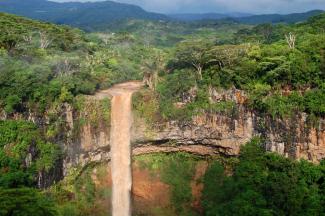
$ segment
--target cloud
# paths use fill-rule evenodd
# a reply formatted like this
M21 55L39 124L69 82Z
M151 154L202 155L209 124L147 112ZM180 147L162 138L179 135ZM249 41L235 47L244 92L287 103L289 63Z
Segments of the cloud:
M166 13L183 13L196 12L194 13L203 12L242 12L259 14L268 13L282 13L301 12L314 9L325 9L325 0L114 0L120 2L139 5L145 9L151 11ZM95 0L52 0L62 2L66 1L97 1Z

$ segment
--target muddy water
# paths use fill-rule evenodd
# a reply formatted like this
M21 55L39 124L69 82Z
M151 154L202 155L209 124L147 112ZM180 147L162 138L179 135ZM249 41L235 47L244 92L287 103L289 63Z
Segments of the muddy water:
M110 89L106 92L112 96L111 107L111 135L110 139L111 147L111 159L112 181L112 216L127 216L131 215L131 192L132 184L131 161L131 156L130 135L132 123L131 102L132 98L132 94L143 85L139 82L130 82L114 86L114 87Z

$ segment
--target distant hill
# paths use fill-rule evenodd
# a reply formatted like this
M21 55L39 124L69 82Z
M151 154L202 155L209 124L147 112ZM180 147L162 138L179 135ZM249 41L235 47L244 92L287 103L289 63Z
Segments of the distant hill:
M302 13L296 13L284 15L278 14L253 15L249 14L241 13L230 13L226 14L220 13L205 13L201 14L197 13L171 14L167 15L171 18L175 20L182 21L191 22L191 21L210 20L233 19L236 22L247 24L251 24L256 25L254 24L271 23L295 23L305 21L309 18L313 16L318 15L325 11L319 10L315 10Z
M295 23L305 21L311 17L315 16L325 12L321 10L312 10L314 11L310 11L303 13L294 13L285 15L277 14L256 15L253 16L236 18L234 20L241 23L248 24L253 24L272 23Z
M169 14L168 16L173 19L175 20L182 21L190 21L209 20L218 20L233 17L231 18L236 18L243 17L252 16L252 14L242 13L231 13L227 14L219 13L182 13L180 14Z
M181 21L192 21L205 20L207 19L212 20L216 20L223 19L228 17L229 16L225 14L213 13L198 14L192 13L185 13L183 14L169 14L168 16L173 19Z
M167 15L148 12L138 6L129 4L119 3L111 1L93 2L87 2L83 3L79 2L71 2L61 3L44 0L0 0L0 12L4 12L23 16L44 21L52 22L58 24L65 24L84 29L85 31L105 30L108 28L118 28L121 22L134 19L141 20L159 21L161 20L166 21L197 22L209 20L226 20L238 23L247 24L276 23L294 23L307 20L309 17L317 15L324 11L318 10L311 11L304 13L297 13L285 15L276 14L262 15L253 15L242 13L232 13L224 14L220 13L186 14L175 14Z
M82 28L86 30L100 29L101 25L119 20L128 19L160 20L165 20L169 18L162 14L147 12L138 6L110 1L98 2L88 2L84 3L76 2L58 3L45 0L0 0L0 12L5 12L28 17L40 20L52 22L60 24L66 24Z

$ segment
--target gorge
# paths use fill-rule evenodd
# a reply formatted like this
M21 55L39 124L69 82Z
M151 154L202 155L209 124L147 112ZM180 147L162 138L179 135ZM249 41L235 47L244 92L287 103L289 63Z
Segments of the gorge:
M139 20L129 19L112 24L114 29L97 21L100 32L87 32L67 26L41 22L0 12L0 85L0 215L9 216L33 215L38 216L194 216L205 215L250 216L254 215L307 216L323 215L325 211L325 45L325 13L296 24L270 24L250 25L229 20L205 20L186 23L162 20ZM92 14L106 9L99 6ZM77 16L72 16L73 22L79 23ZM86 29L91 30L93 26L89 25ZM105 19L98 14L100 20ZM81 4L87 6L96 4Z
M149 106L153 99L147 96L149 90L143 89L133 95L133 118L130 133L131 146L134 163L132 168L134 185L132 190L133 202L135 202L135 211L145 211L140 207L149 205L153 207L166 206L169 201L166 197L170 192L171 188L159 179L160 174L147 168L148 165L141 165L137 158L145 158L157 154L167 153L171 155L181 152L185 152L201 158L192 172L199 173L197 179L202 178L206 170L208 158L218 157L235 158L239 156L240 148L254 137L259 136L266 140L264 148L293 159L305 159L318 163L324 156L324 121L322 120L310 128L308 122L303 115L285 121L259 116L244 107L242 103L246 100L244 93L236 90L216 93L215 98L227 98L236 103L236 115L220 114L206 114L194 117L190 122L169 121L155 122L155 126L144 118L139 109L139 102ZM68 170L79 165L83 167L92 166L92 164L105 164L109 161L113 162L113 140L108 141L113 132L114 118L120 118L119 123L124 123L120 120L126 116L123 108L114 109L114 99L110 101L112 124L104 125L106 120L101 117L106 115L99 106L99 101L105 100L105 95L119 92L121 89L113 87L112 90L107 90L86 98L85 107L91 107L98 110L97 126L90 122L83 125L80 129L80 137L72 142L74 146L68 145L67 149L74 149L66 160L64 167ZM201 208L202 185L195 180L191 181L192 188L196 202L192 204L198 212ZM98 187L109 187L113 185L113 201L114 199L114 172L107 171L104 176L109 179L111 174L113 183L108 185L98 177L93 177ZM89 108L80 113L68 111L66 116L74 116L74 126L83 115L92 118ZM123 175L127 175L129 171L125 168L121 170ZM100 168L95 168L96 172L91 176L97 176ZM120 88L125 88L129 83L120 84ZM146 206L147 213L154 210ZM124 126L125 130L130 126ZM125 157L123 161L129 161ZM122 152L121 147L118 152ZM128 100L127 104L132 103ZM150 214L157 215L151 212Z

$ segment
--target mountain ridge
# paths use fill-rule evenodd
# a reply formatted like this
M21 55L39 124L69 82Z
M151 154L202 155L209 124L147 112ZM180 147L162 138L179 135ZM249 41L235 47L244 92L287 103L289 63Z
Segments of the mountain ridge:
M293 23L307 20L309 17L313 16L318 15L324 12L323 10L312 10L308 11L299 13L281 14L273 13L275 14L262 14L258 15L243 13L189 13L169 14L168 16L173 19L180 21L185 21L187 22L205 20L215 20L232 19L237 22L247 24L251 24L274 23Z
M190 21L207 20L205 19L213 20L217 20L229 18L238 18L242 17L253 16L253 14L243 13L177 13L175 14L169 14L167 15L173 19L175 19L181 21Z
M230 13L226 14L220 13L195 13L173 14L166 15L164 14L149 12L137 5L121 3L112 1L86 2L56 2L45 0L0 0L0 12L4 12L39 20L60 24L64 24L80 28L87 31L91 31L106 30L111 25L118 25L119 21L135 19L144 20L187 22L210 20L214 21L221 20L231 20L238 23L254 25L264 23L294 23L307 20L310 17L325 12L321 10L315 10L302 13L296 13L284 15L280 14L276 14L254 15L242 13Z
M273 23L294 23L304 21L313 16L319 15L320 14L325 12L322 10L312 10L310 11L303 12L299 13L283 14L266 14L256 15L245 17L236 18L233 20L246 24L252 24Z
M3 12L10 13L35 19L52 22L59 24L66 24L85 29L91 31L93 28L102 23L112 22L123 19L166 20L169 18L162 14L148 12L138 6L130 4L119 3L111 1L95 2L71 2L61 3L44 0L0 0L0 11Z

